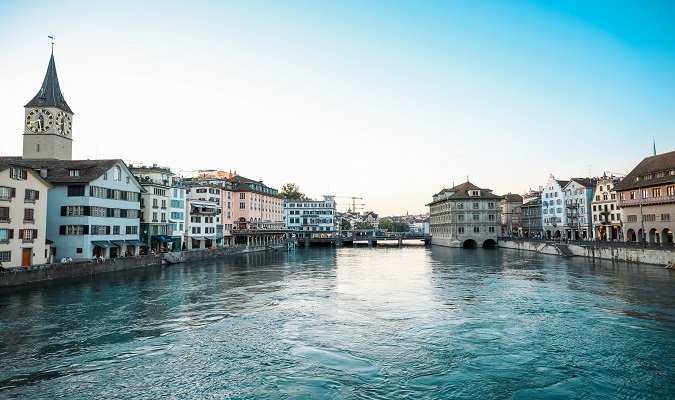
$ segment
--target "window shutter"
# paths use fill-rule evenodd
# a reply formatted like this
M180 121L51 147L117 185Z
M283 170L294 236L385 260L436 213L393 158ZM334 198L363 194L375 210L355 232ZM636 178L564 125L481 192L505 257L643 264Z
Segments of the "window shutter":
M61 206L61 214L59 215L64 216L66 216L67 211L67 207L65 206Z
M14 198L16 197L16 188L11 188L11 197Z
M13 235L14 229L9 229L8 231L8 235L9 239L13 239L14 237L14 233Z
M36 190L35 193L35 200L39 200L39 191Z
M24 230L23 229L19 229L18 232L19 238L21 238L21 240L24 236L24 232L23 232Z
M38 231L39 230L35 229L33 231L33 239L37 239L38 235Z
M84 206L84 215L86 216L90 216L91 214L91 206Z
M83 228L83 234L89 234L89 225L84 225Z
M66 233L66 227L65 225L61 225L59 228L59 234L61 235L65 235Z
M106 226L106 234L109 235L111 234L111 228L110 226Z

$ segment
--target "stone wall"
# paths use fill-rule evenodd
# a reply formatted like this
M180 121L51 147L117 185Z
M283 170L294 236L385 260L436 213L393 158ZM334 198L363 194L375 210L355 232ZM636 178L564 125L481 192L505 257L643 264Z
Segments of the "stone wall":
M94 261L82 261L66 263L59 263L36 266L7 269L4 273L0 273L0 287L18 285L36 282L60 279L133 269L148 267L166 264L163 253L152 255L107 259L104 263L98 264ZM238 246L232 246L223 248L190 251L182 252L183 262L188 262L214 258L224 257L228 255L279 249L277 247L263 246L254 247Z
M620 261L635 262L665 266L668 261L675 261L675 250L670 249L666 250L662 249L637 248L609 246L604 246L600 243L595 242L587 245L566 244L566 246L575 256ZM517 240L499 239L498 246L500 247L526 251L532 251L546 254L561 255L560 251L553 242L528 241Z

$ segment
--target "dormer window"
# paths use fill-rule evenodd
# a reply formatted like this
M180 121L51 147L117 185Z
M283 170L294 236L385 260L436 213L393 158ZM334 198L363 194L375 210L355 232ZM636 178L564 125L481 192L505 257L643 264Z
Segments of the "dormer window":
M12 179L19 180L26 180L27 178L27 170L25 169L14 168L10 168L10 176Z
M121 179L121 168L118 166L114 166L113 169L113 180L116 181L120 181Z
M69 176L74 177L80 176L80 170L76 169L69 169Z

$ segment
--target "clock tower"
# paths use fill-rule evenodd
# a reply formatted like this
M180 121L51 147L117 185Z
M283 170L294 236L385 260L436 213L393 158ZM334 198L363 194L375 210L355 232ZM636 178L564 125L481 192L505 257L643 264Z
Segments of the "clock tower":
M25 106L25 113L23 147L23 159L47 159L72 160L72 121L73 113L63 97L58 80L52 48L52 53L44 80L37 94Z

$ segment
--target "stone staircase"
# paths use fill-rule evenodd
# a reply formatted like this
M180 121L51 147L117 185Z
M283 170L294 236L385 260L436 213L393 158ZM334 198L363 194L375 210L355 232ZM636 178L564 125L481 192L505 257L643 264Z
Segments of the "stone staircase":
M575 255L569 248L567 245L563 244L554 244L554 245L558 250L560 255L564 257L574 257Z

